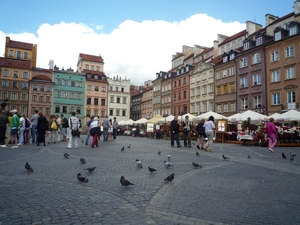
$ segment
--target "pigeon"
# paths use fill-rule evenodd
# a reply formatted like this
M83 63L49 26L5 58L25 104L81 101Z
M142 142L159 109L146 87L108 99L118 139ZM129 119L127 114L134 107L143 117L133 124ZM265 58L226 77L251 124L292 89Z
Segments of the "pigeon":
M120 181L121 185L126 187L130 185L134 185L134 184L125 179L124 176L121 176Z
M169 168L174 166L168 163L170 162L164 161L164 164L166 168Z
M28 162L26 162L25 167L28 172L33 172L33 170L31 166Z
M86 168L83 170L88 170L88 172L93 172L94 171L96 167L88 167L90 168Z
M84 158L80 158L80 162L83 164L87 162L86 161Z
M171 155L169 154L168 153L167 157L170 162Z
M291 158L292 157L295 157L297 155L293 153L290 153Z
M174 180L174 175L175 175L173 172L172 174L168 176L168 177L163 180L166 182L172 182L173 178Z
M81 175L81 173L78 173L77 175L77 179L81 182L88 182L88 179Z
M251 156L250 155L246 156L249 158L247 159L251 159Z
M224 155L222 155L223 159L225 160L229 160L230 158Z
M130 148L131 146L131 144L128 144L127 148Z
M124 145L121 149L121 151L124 151L125 147L124 149Z
M157 170L148 166L149 171L152 173L156 171L157 171Z
M161 153L161 151L158 151L158 155L162 154Z
M64 153L64 157L67 158L69 158L70 154L66 153Z
M200 156L200 155L198 151L196 151L196 156Z
M285 159L286 159L286 154L285 156L284 152L282 152L282 158Z
M203 167L198 164L194 162L192 162L192 164L194 167L195 168L201 168Z
M193 145L196 145L194 144L196 143L192 142Z
M143 168L140 160L138 159L136 159L136 163L138 168Z
M85 143L83 142L85 141L81 140L82 143Z
M293 155L292 157L291 155L290 160L293 161L294 159Z

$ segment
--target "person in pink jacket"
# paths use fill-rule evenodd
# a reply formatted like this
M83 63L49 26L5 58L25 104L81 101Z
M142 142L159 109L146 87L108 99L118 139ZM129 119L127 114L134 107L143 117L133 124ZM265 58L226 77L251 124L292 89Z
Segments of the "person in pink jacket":
M266 126L267 130L267 134L269 142L269 151L273 153L274 151L273 149L277 143L278 133L276 128L274 124L274 118L270 117L272 118L269 118L269 121Z

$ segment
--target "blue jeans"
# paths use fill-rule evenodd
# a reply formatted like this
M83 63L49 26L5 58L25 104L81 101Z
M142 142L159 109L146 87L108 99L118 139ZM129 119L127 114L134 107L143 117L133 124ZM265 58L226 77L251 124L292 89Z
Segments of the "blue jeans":
M180 146L179 138L178 133L171 133L171 146L174 146L174 140L176 140L176 142L177 146Z
M108 128L103 128L103 141L108 141Z
M66 140L67 134L67 128L62 127L62 132L63 140Z
M21 128L20 126L19 140L19 144L24 144L24 134L25 128L23 125Z
M86 143L88 143L88 141L91 135L89 134L91 133L89 133L86 138Z
M113 129L113 139L116 140L117 133L118 129Z
M37 130L37 125L32 125L31 132L32 139L32 143L35 144L37 141L37 132L36 128Z

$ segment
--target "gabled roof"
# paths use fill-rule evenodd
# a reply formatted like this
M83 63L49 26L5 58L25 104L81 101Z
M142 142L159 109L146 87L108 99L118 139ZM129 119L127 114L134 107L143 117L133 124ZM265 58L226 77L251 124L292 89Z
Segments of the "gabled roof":
M18 48L21 49L32 50L33 48L33 44L23 42L15 41L8 39L10 40L6 43L6 47Z
M103 58L100 56L89 55L87 54L81 53L80 52L79 57L83 59L81 60L93 62L103 63Z
M217 46L219 46L223 45L229 42L231 42L231 41L243 36L246 35L246 29L242 31L231 36L227 38L221 43Z
M172 61L185 55L182 53L177 53L176 55L172 60Z
M31 65L30 61L15 60L13 59L5 59L2 64L1 66L6 67L20 68L25 69L30 69L30 65Z
M216 57L211 61L215 64L217 64L221 62L222 60L222 55L220 55Z
M290 17L294 16L294 12L292 12L284 16L277 19L268 25L269 26L270 26L279 22Z

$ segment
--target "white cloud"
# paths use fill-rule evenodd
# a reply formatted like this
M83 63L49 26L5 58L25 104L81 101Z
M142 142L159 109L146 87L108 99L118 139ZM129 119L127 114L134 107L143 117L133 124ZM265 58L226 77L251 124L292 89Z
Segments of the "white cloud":
M143 84L144 80L155 79L156 72L163 71L168 71L171 67L171 63L172 55L178 52L182 52L182 45L194 46L195 44L209 47L213 47L213 41L217 39L217 34L232 35L245 29L246 25L238 22L225 23L220 20L210 17L205 14L195 14L185 20L170 22L158 20L156 21L146 20L140 23L131 20L127 20L123 22L109 34L101 33L101 30L105 25L91 25L61 22L60 24L42 24L37 31L37 37L34 33L5 34L0 31L0 52L4 54L5 36L9 36L13 40L38 44L38 56L37 67L48 68L49 59L53 59L55 64L59 67L70 68L76 69L78 54L83 53L94 55L101 55L105 61L104 72L112 76L117 74L123 78L130 78L132 84Z

